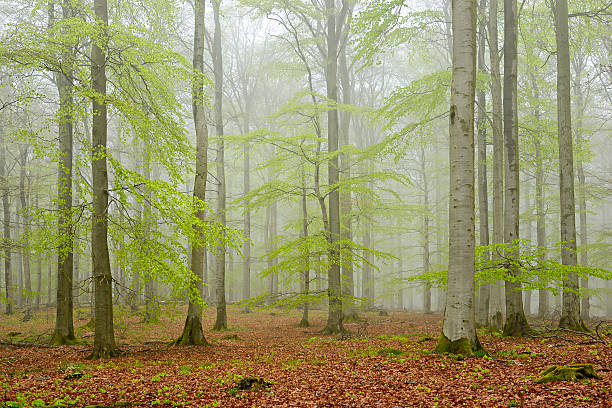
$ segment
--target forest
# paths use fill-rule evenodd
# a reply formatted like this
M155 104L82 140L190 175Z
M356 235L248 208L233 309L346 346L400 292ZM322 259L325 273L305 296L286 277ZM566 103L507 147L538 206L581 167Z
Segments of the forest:
M0 309L0 408L67 407L608 407L612 405L612 2L607 0L315 0L0 0Z

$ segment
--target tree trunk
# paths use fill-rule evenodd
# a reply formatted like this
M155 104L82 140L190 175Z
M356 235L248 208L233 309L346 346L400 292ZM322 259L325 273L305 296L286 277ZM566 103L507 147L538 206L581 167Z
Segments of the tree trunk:
M546 247L546 218L544 204L544 170L542 146L540 139L540 135L536 133L533 137L533 141L535 153L535 160L536 172L535 177L536 199L536 235L537 245L542 259L546 259L546 252L544 248ZM549 292L545 289L538 290L538 319L545 319L549 314ZM539 128L540 116L540 108L537 102L540 97L538 86L534 75L530 75L534 99L536 103L534 107L534 117Z
M48 282L47 291L47 307L51 307L52 303L53 305L52 298L52 292L53 294L52 286L52 262L53 262L51 258L48 259L47 270L47 284Z
M307 298L303 301L302 312L302 318L299 324L300 327L309 327L309 303L307 299L309 295L310 283L310 264L309 260L310 254L306 243L304 243L304 249L303 253L304 261L304 267L301 285L301 293ZM306 181L304 169L302 169L302 194L301 198L302 220L302 230L301 234L304 239L308 239L308 219L307 204Z
M340 269L340 250L339 246L340 236L340 214L339 191L337 187L339 180L339 163L338 156L334 155L328 162L328 181L330 186L334 186L329 194L329 232L328 239L329 243L328 266L328 317L326 326L322 332L329 334L337 333L344 330L342 322L342 293ZM337 14L334 0L326 0L327 30L327 53L325 74L326 78L327 98L333 103L338 102L338 73L338 38L336 30L336 22ZM338 107L334 107L328 110L328 151L331 155L338 150L339 138Z
M243 230L245 238L243 245L243 273L242 279L243 287L242 296L243 300L249 299L251 296L251 225L251 214L248 200L244 204L246 209L243 222ZM243 195L246 196L250 193L250 145L246 143L243 150L244 157L243 168ZM250 128L250 108L248 100L246 104L244 124L244 132L249 134ZM250 310L248 306L243 307L243 312L249 312Z
M557 0L555 9L557 57L557 108L560 180L560 221L562 249L562 264L570 267L577 266L575 212L573 153L572 130L571 124L570 65L568 21L568 9L567 0ZM577 330L586 330L585 326L580 315L580 304L578 294L573 292L579 288L578 278L575 272L568 272L564 278L564 283L561 318L559 323L559 327Z
M32 317L32 290L31 279L30 256L30 249L29 238L31 217L30 214L31 212L28 204L29 192L29 184L26 192L26 171L28 152L28 146L26 145L20 147L20 205L22 213L24 235L23 262L23 270L25 293L25 313L23 321L29 321Z
M219 182L218 190L217 213L219 223L224 226L226 225L226 186L224 162L225 144L223 138L224 134L223 119L223 64L221 42L221 30L219 14L220 0L212 0L215 28L213 42L213 60L215 83L215 113L216 135L218 139L216 164L217 166L217 178ZM217 268L216 273L216 303L217 315L213 330L223 330L227 329L227 318L226 309L225 286L226 252L224 247L219 247L219 253L216 264Z
M504 137L506 150L505 177L504 242L509 245L505 255L509 259L516 259L519 255L517 241L519 237L519 156L518 133L517 80L517 37L518 31L517 4L516 0L504 0L504 90L503 99ZM503 332L504 336L521 336L527 333L530 329L524 314L520 282L506 281L505 286L506 310L506 320ZM508 265L509 273L513 276L518 276L519 272L516 266Z
M92 39L91 56L91 66L92 86L97 95L93 98L92 109L93 118L92 133L92 184L93 206L92 232L93 276L95 296L94 345L90 359L115 357L120 354L115 342L113 317L112 282L108 244L108 201L107 134L106 75L106 58L108 15L107 0L94 0L94 11L96 20L101 31L100 36Z
M39 310L41 305L42 289L42 254L37 252L37 286L35 300L35 310ZM34 208L39 209L39 197L38 192L35 196Z
M532 243L532 207L530 199L530 182L526 181L524 184L525 188L524 195L524 210L527 214L525 222L525 238L527 242L531 247ZM531 291L527 290L524 293L524 311L527 316L531 315Z
M198 202L205 202L205 198L207 179L207 165L208 131L204 109L204 85L202 76L204 68L205 20L205 0L195 0L195 12L194 47L193 56L193 68L197 76L193 82L192 95L192 106L196 135L196 170L195 175L193 197L196 208L196 216L200 221L204 221L205 213L199 207ZM183 331L176 343L182 345L198 345L207 344L202 327L202 307L190 298L187 315ZM193 290L200 294L202 293L203 266L207 252L203 246L192 243L191 269L197 278ZM201 227L196 225L195 229L202 239L202 232Z
M449 148L450 176L448 285L442 333L435 351L467 355L482 348L476 334L474 311L475 239L474 154L474 110L476 75L476 5L474 0L454 0L452 6L453 56L453 75L451 89L450 118L449 123L450 143Z
M588 257L587 213L587 191L586 180L583 163L584 160L586 147L582 129L583 125L582 118L586 109L581 80L580 76L582 72L582 65L580 65L576 71L576 79L574 88L577 99L576 103L579 109L576 129L578 153L576 161L576 168L578 184L580 233L579 232L580 242L580 265L587 268L589 262ZM590 320L590 296L588 292L588 288L589 284L588 277L581 278L581 287L586 292L581 299L581 317L584 322Z
M58 230L60 239L58 251L58 268L56 306L56 320L55 329L51 339L51 344L59 345L73 343L75 339L73 323L73 257L74 239L72 229L73 225L72 214L72 184L73 136L72 113L73 105L71 71L70 66L64 66L66 73L61 72L57 75L56 80L60 100L59 121L59 150L61 154L58 170ZM62 13L63 19L71 18L73 13L69 0L64 0L62 4ZM71 50L65 49L62 56L65 64L70 62Z
M424 147L421 145L420 152L420 159L423 196L423 211L424 215L423 220L422 243L423 247L423 274L428 274L430 271L430 235L429 228L430 220L429 216L430 212L429 195L429 187L425 160L426 160ZM423 313L429 314L432 312L431 305L431 285L426 281L424 289Z
M8 184L8 167L6 161L6 148L4 145L4 140L1 140L0 147L0 177L2 185L3 219L4 242L6 243L4 250L4 262L6 306L5 313L10 316L13 312L14 300L14 290L12 282L11 263L12 258L11 249L11 230L10 226L11 222L10 207L10 192ZM3 135L3 130L0 128L0 135Z
M489 246L489 221L487 167L486 114L486 101L484 88L477 91L478 107L477 129L478 131L478 176L479 210L479 238L481 246ZM479 23L478 46L478 71L482 73L486 73L485 59L486 23L486 0L480 0L479 13L480 19ZM490 293L491 289L489 283L483 283L479 288L478 305L476 318L476 322L479 327L487 327L489 322L488 311L489 313ZM491 255L487 252L486 256L487 258Z
M351 189L347 186L340 188L341 239L345 242L341 249L343 293L343 319L347 321L359 319L354 303L355 292L354 277L354 261L353 250L351 246L353 232L352 223L352 196ZM351 26L349 20L344 28L345 33L342 37L342 43L340 47L339 62L339 78L342 91L342 101L344 105L352 105L353 84L351 80L348 63L347 50ZM341 148L350 144L351 113L347 110L340 113L339 146ZM347 154L340 154L339 159L340 163L340 176L342 180L349 180L351 176L351 160ZM355 2L351 2L348 14L350 20Z
M28 205L29 191L29 182L26 189L26 170L28 159L28 145L24 145L19 148L20 163L19 172L19 197L21 217L23 221L23 253L22 257L23 263L23 284L25 291L24 301L25 313L22 321L29 321L32 317L32 278L30 268L30 206Z
M155 282L153 276L150 275L145 277L144 298L145 305L144 320L145 323L153 323L158 321L159 306L156 300L156 291ZM152 209L151 202L152 204L151 189L144 187L146 188L144 206L143 218L144 224L144 240L149 241L153 226L151 225ZM148 180L152 180L152 164L146 156L143 162L144 170L144 178ZM199 277L196 270L195 276L198 276L201 284L201 277Z
M491 70L492 125L493 141L493 238L493 244L503 244L504 240L503 219L504 219L503 184L504 149L502 113L502 97L501 78L499 66L498 28L497 18L498 10L498 0L491 0L489 10L488 32ZM501 329L503 325L503 296L502 291L503 283L499 280L490 286L489 324L492 331L496 331ZM498 259L500 258L496 253L492 255Z
M373 278L371 262L372 264L372 255L370 251L366 251L363 262L362 293L362 297L364 297L366 302L366 310L372 307L374 301L375 291L375 283ZM366 248L370 248L372 244L371 223L369 216L366 215L365 224L364 229L365 227L363 242L363 246Z

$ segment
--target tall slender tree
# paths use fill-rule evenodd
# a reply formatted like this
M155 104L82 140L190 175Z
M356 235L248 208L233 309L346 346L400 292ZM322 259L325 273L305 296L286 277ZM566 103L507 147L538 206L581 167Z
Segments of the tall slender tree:
M71 62L72 52L67 45L63 50L62 55L63 70L55 76L55 80L59 95L60 105L58 114L59 120L59 150L61 155L58 167L58 229L59 237L58 260L56 321L54 333L51 338L51 344L59 345L72 343L75 339L73 324L73 257L74 241L72 227L72 203L73 151L73 122L72 112L73 108L72 85L72 73ZM63 0L62 5L62 18L68 20L72 15L72 8L69 0Z
M567 0L556 0L555 5L555 19L557 55L557 110L560 180L560 224L562 248L562 264L571 267L577 265L574 178L574 167L571 116L570 62L568 16L568 7ZM578 277L575 272L568 272L564 278L563 289L562 311L559 326L575 330L586 330L585 326L580 315L580 306L579 297L576 292L579 287Z
M192 84L192 111L194 120L196 136L196 167L193 196L195 201L204 202L206 190L207 174L208 131L204 109L204 55L205 33L205 0L196 0L194 4L194 18L195 22L194 33L193 64L194 78ZM201 345L206 343L202 327L202 307L197 303L190 299L185 323L183 331L176 344L184 345ZM198 293L202 293L203 266L206 255L205 247L192 243L191 269L198 279L195 283L195 289ZM196 215L200 221L204 221L205 214L203 209L198 209ZM200 227L196 225L196 230L201 236L202 232Z
M476 334L474 313L475 263L475 235L474 144L474 112L476 77L476 0L453 0L452 7L453 56L449 129L450 191L449 214L449 249L448 286L442 333L435 351L462 354L469 354L482 348Z
M515 259L518 255L518 246L516 242L519 237L519 159L518 126L517 83L518 45L518 9L516 0L504 0L504 79L503 102L504 136L506 159L505 163L504 230L504 242L509 245L505 255L507 259ZM505 336L520 336L530 331L523 309L521 286L519 281L508 280L505 284L506 314L506 320L503 332ZM519 273L518 268L512 263L508 263L509 272L513 277L517 277Z
M223 115L223 62L221 42L220 7L221 0L212 0L214 20L215 27L213 41L213 64L215 83L215 124L217 140L217 156L216 161L217 171L218 189L217 210L218 222L225 227L226 223L226 197L225 154L225 149ZM216 265L216 283L215 287L216 293L216 303L217 315L213 330L225 330L227 326L226 299L225 293L226 255L225 249L221 245L218 249L218 253Z
M8 181L8 175L9 171L6 158L6 148L4 144L4 130L0 127L0 177L3 208L3 238L6 243L11 242L11 230L10 225L11 221L10 202L10 191ZM5 245L4 252L4 264L5 290L6 304L5 313L10 316L13 312L14 300L14 290L12 280L12 273L11 268L12 254L10 245Z
M26 187L26 171L28 159L29 145L23 144L20 148L20 186L19 191L20 211L22 212L23 228L23 268L25 296L25 314L22 320L27 321L32 318L32 299L31 295L32 291L31 278L31 251L29 238L30 232L31 214L28 202L29 196L29 183Z
M339 161L338 156L334 154L338 150L339 142L339 123L337 106L331 106L328 111L328 152L333 155L328 164L328 180L332 189L329 194L329 236L328 297L328 319L324 332L330 334L343 331L342 300L342 293L340 269L340 250L339 246L340 236L340 205L338 184L339 180ZM337 14L335 0L326 0L327 32L327 50L325 76L326 76L327 98L333 103L338 102L338 33L336 27Z
M484 89L479 88L477 92L477 99L478 103L477 110L478 150L478 190L479 212L479 233L480 245L485 246L489 245L489 217L488 194L487 169L487 149L486 116L486 99ZM485 73L486 14L486 0L481 0L478 8L479 16L478 48L477 63L479 72ZM479 287L479 301L477 311L477 324L482 327L488 326L488 315L490 299L490 285L486 283Z
M490 0L488 24L488 40L490 60L491 78L492 124L493 156L493 239L493 243L501 245L504 241L504 230L503 217L504 212L503 187L504 148L503 133L502 108L502 93L499 56L498 33L498 6L499 0ZM495 282L490 289L489 322L491 330L499 330L503 327L502 296L502 282Z
M92 40L91 53L91 69L92 85L95 95L92 99L92 112L93 116L92 129L92 184L93 206L92 229L93 278L95 295L94 341L94 348L89 358L109 358L121 354L115 343L113 315L112 288L112 280L108 244L108 202L107 135L108 127L106 92L106 56L108 44L108 7L107 0L94 0L94 11L97 34Z

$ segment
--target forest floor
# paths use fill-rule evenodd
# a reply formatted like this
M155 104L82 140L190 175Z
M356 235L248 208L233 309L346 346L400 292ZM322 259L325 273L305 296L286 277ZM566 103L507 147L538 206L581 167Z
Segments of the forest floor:
M86 326L88 315L83 309L75 314L75 326L83 343L74 346L42 347L53 330L54 310L46 309L37 312L33 321L21 322L22 313L0 319L0 407L94 406L101 407L163 407L178 406L201 407L552 407L612 407L612 321L599 325L598 333L585 336L567 332L549 331L539 337L512 339L479 332L480 340L491 356L465 358L431 353L441 329L441 316L398 312L383 317L376 313L361 313L363 321L344 325L354 334L347 338L320 335L327 314L323 311L311 312L311 328L299 328L299 311L266 310L243 315L237 308L230 308L228 313L229 331L211 332L215 314L214 307L206 311L204 321L206 337L212 346L190 347L169 346L169 342L178 337L183 325L185 308L167 306L156 324L142 324L142 318L123 311L116 312L116 339L125 356L109 360L91 361L84 359L90 352L94 334ZM533 383L535 376L549 365L590 362L594 366L601 379L576 382ZM240 390L241 380L254 377L269 383L251 390Z

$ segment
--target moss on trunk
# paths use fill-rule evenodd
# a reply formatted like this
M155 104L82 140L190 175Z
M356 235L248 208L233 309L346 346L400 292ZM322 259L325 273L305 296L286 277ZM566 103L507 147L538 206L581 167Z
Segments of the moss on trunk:
M476 337L476 343L473 345L471 341L466 338L462 338L455 341L451 341L446 337L444 333L441 333L438 343L434 351L438 353L447 353L459 355L464 356L468 356L472 355L476 352L482 351L484 349Z
M506 320L503 331L503 336L510 337L521 337L532 333L532 330L529 325L527 321L523 312L520 312L507 315Z
M77 344L77 340L74 335L64 335L58 331L56 330L53 334L50 341L50 345L72 345Z
M176 345L210 345L206 340L203 333L201 321L200 317L194 316L188 316L185 324L184 329L181 335L175 342Z

